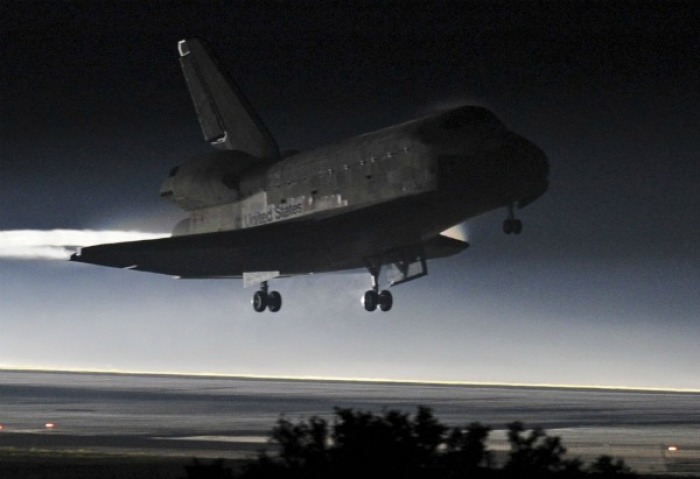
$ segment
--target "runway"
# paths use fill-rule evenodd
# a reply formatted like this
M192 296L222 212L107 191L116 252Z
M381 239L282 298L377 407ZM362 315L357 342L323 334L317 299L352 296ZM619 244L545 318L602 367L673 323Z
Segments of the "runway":
M488 446L502 459L508 447L504 430L506 423L518 420L530 427L541 426L551 435L560 436L568 450L567 457L578 457L587 462L603 453L621 457L638 472L700 474L700 393L489 386L470 386L323 381L304 381L207 377L0 371L0 451L32 451L154 455L236 459L254 456L260 448L275 449L266 439L280 415L294 421L315 415L332 419L333 407L348 407L376 412L391 409L412 413L418 404L431 407L440 421L451 426L463 425L476 421L493 427Z

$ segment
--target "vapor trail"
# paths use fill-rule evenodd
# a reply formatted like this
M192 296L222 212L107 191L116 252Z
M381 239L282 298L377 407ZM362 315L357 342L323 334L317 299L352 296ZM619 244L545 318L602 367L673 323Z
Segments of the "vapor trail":
M12 230L0 231L0 259L34 259L65 260L80 247L92 246L98 244L155 239L170 236L164 233L150 233L134 231L127 231L109 230L103 231L56 229L54 230Z

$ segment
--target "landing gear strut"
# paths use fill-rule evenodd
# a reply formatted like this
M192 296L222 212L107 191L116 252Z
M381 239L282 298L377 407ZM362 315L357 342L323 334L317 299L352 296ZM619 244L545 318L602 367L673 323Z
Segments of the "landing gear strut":
M393 297L390 291L386 290L379 291L378 280L380 269L380 267L368 267L372 278L372 289L366 291L363 298L364 307L367 312L376 311L377 306L379 306L380 310L384 312L391 310L393 303Z
M281 309L282 303L282 299L280 293L276 291L268 292L268 286L267 281L263 281L260 286L260 290L255 293L252 300L253 308L256 312L262 312L268 309L272 312L277 312Z
M519 235L522 231L523 226L521 220L515 218L514 208L514 204L512 203L508 205L508 215L507 219L503 222L503 229L504 233L508 235L512 234Z

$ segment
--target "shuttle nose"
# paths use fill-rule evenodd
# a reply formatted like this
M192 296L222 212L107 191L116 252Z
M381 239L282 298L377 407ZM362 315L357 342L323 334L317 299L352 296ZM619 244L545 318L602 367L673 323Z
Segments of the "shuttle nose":
M524 138L514 135L507 143L501 151L508 160L509 165L514 177L521 181L525 180L535 182L547 180L549 173L549 163L546 155L540 148Z
M500 191L510 197L524 198L540 194L547 189L549 170L549 164L545 153L533 143L511 132L500 132L487 140L480 151L465 155L441 155L439 166L441 188L450 189Z

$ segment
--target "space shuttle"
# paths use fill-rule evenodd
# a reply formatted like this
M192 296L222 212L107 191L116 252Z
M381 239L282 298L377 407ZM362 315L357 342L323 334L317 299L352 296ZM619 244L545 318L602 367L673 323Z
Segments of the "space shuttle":
M227 75L201 39L187 39L178 43L179 59L205 140L213 150L172 169L161 185L160 196L187 212L168 238L84 247L71 257L71 261L163 274L180 278L242 278L245 286L256 286L252 302L255 311L280 311L283 297L268 286L272 280L299 275L366 268L372 280L362 299L366 311L391 311L394 299L389 288L426 275L428 260L462 253L470 244L443 233L455 225L500 208L507 212L503 227L505 234L521 234L522 223L515 213L547 192L549 167L546 155L531 142L508 129L493 113L483 107L467 105L378 130L305 152L283 151L231 77Z

